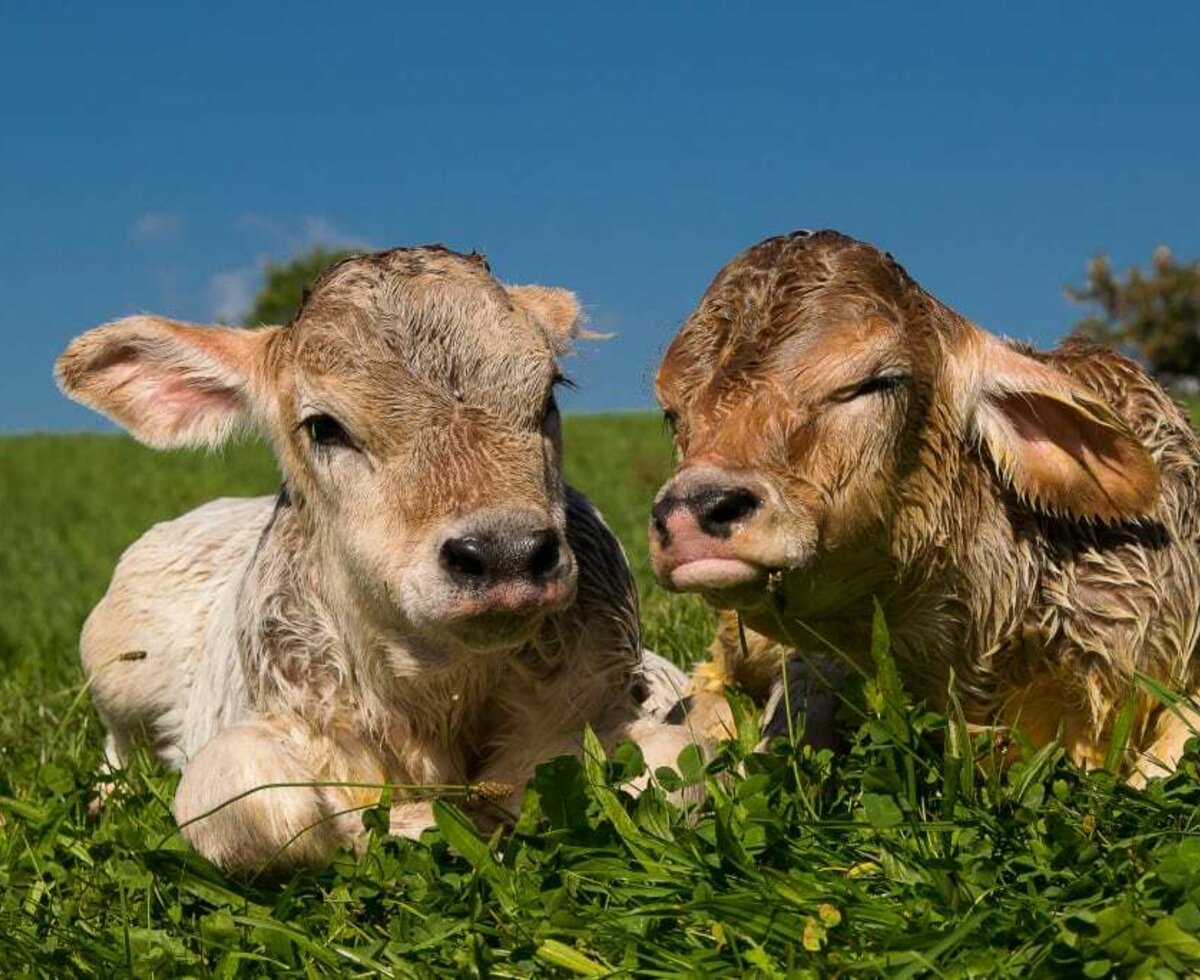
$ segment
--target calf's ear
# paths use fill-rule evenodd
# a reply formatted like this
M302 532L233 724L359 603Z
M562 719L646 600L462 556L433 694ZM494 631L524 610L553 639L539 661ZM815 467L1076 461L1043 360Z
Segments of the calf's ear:
M1160 473L1149 451L1112 407L1067 374L988 336L978 353L975 391L968 415L973 437L984 447L1000 478L1038 511L1074 518L1113 522L1144 517L1153 509L1160 492Z
M55 373L59 386L70 397L106 415L144 443L159 448L215 446L226 440L232 433L251 424L256 413L256 392L261 390L267 352L279 328L249 330L191 325L149 316L135 316L95 328L74 339L56 362Z
M544 330L556 354L561 356L569 350L573 339L580 337L599 339L601 335L582 330L583 317L578 300L574 293L566 289L533 285L507 286L506 290L512 302L532 317Z

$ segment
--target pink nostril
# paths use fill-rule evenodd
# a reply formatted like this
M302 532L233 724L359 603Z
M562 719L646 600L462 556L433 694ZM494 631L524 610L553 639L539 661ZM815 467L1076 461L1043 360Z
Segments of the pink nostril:
M683 506L673 511L667 518L666 523L667 537L669 541L685 538L689 539L705 535L693 512Z
M680 505L673 508L663 515L656 517L654 524L660 547L665 550L673 549L685 544L708 537L701 528L693 512L685 506Z

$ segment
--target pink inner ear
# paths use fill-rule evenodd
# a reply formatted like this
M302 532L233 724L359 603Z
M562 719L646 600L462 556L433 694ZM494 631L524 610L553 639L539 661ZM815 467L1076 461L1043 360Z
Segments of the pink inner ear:
M1028 465L1053 469L1094 454L1099 462L1116 455L1105 450L1115 448L1115 434L1110 430L1106 432L1056 400L1023 394L1009 394L999 399L1004 412L1024 444L1023 452ZM1086 440L1083 430L1088 427L1096 431L1088 433L1092 438Z
M235 393L227 388L202 386L194 382L190 383L176 376L169 375L158 385L155 397L155 407L171 418L168 428L172 435L178 435L190 429L205 415L235 413L239 407L239 401Z
M242 423L252 421L251 406L259 371L279 328L249 331L220 327L201 327L148 316L129 317L88 331L72 342L56 362L56 374L64 392L107 415L144 443L160 448L217 445Z
M231 420L239 413L241 406L236 391L211 379L138 358L136 348L128 347L119 350L125 357L110 356L107 363L95 374L95 380L103 385L106 407L114 417L141 438L157 445L192 443L197 437L202 442L210 440L208 433L227 431Z
M996 400L1021 438L1030 442L1027 452L1040 443L1046 452L1058 455L1065 453L1074 458L1080 458L1086 455L1115 461L1119 459L1122 441L1127 441L1126 435L1118 430L1099 424L1070 404L1056 398L1025 392L1019 393L1007 393Z
M987 440L1002 470L1009 474L1015 487L1025 496L1055 512L1109 520L1142 516L1151 509L1159 488L1158 470L1148 451L1131 433L1100 421L1064 396L1034 392L1005 392L988 399L1000 410L1011 428L1008 437L994 434Z

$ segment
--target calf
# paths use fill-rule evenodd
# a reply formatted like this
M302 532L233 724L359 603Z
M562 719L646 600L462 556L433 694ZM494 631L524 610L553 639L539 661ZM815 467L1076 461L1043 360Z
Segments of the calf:
M727 615L716 662L702 666L695 683L699 703L743 675L759 688L780 653L763 636L803 652L791 669L810 693L808 735L826 742L841 654L864 667L875 598L886 612L901 673L915 695L944 708L951 671L970 722L1016 725L1037 745L1059 737L1076 763L1102 764L1117 715L1131 697L1135 708L1128 760L1138 777L1171 769L1200 717L1187 701L1167 707L1139 682L1139 674L1191 697L1198 689L1196 647L1200 615L1200 445L1183 413L1138 365L1114 353L1071 341L1046 354L990 335L925 292L888 254L832 231L771 237L723 267L670 346L657 376L657 394L675 431L680 467L654 504L650 543L656 574L666 588L700 592L717 607L737 611L752 633L747 661Z
M61 387L154 447L217 446L239 428L266 434L284 475L277 498L218 500L149 531L121 558L109 590L83 627L81 653L97 709L107 729L106 756L118 767L139 737L182 775L173 808L185 836L199 852L229 871L323 864L338 846L357 846L364 832L358 810L379 800L383 785L489 784L511 810L536 763L575 749L587 724L608 742L636 735L651 766L672 762L687 736L646 718L638 703L672 680L665 662L642 663L634 585L619 544L586 499L562 483L556 363L580 319L575 297L562 289L501 286L481 257L427 246L352 257L322 274L291 325L250 330L192 326L152 317L133 317L94 329L73 341L56 366ZM414 836L431 823L431 802L399 793L390 813L393 832Z

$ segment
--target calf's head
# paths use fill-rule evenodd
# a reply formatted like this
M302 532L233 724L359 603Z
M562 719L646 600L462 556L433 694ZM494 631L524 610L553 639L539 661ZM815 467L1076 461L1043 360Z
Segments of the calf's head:
M657 376L656 393L675 432L679 469L655 499L650 533L652 558L659 581L670 589L704 592L718 606L751 608L764 601L766 581L774 573L797 615L834 613L847 599L871 595L907 561L935 546L962 511L952 489L964 459L972 454L993 472L995 491L1041 512L1102 521L1137 518L1153 507L1160 481L1151 455L1107 404L1053 365L976 327L923 291L888 254L834 232L799 232L756 244L721 270L670 346Z
M304 559L317 561L321 587L347 622L366 623L437 655L510 646L531 634L546 613L572 600L576 566L565 536L566 514L560 466L561 437L553 387L560 378L556 363L580 320L576 299L568 291L534 286L506 287L493 278L483 258L425 246L352 257L324 272L290 325L247 330L189 325L149 316L130 317L95 329L76 339L57 362L57 377L66 393L111 417L142 441L156 447L215 446L243 427L266 434L274 446L302 534Z

